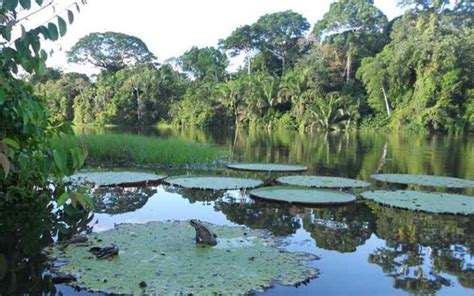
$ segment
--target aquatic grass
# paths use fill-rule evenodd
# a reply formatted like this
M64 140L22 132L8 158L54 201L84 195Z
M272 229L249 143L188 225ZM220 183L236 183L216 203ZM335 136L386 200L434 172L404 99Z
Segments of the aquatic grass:
M180 139L169 139L123 134L111 135L90 135L64 136L60 139L53 142L53 148L62 149L83 146L87 148L88 156L86 161L86 165L124 165L128 164L157 165L176 165L199 164L214 164L226 158L226 154L224 150L214 146L203 144L198 144L188 140Z

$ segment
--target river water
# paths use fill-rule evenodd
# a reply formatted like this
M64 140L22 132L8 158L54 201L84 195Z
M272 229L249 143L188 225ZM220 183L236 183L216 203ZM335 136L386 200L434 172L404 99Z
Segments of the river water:
M266 229L276 235L285 237L287 250L309 252L321 258L313 263L321 274L306 285L291 287L276 285L262 293L268 295L405 295L409 294L474 295L474 216L437 215L384 207L361 199L349 206L313 208L255 201L247 197L243 200L236 199L238 192L232 191L217 194L184 190L161 185L151 188L110 191L106 202L96 203L96 212L93 217L71 220L75 227L93 225L94 232L113 228L115 223L141 223L150 221L198 219L217 224L234 226L241 225L256 229ZM228 151L231 161L303 164L309 167L307 174L345 177L368 180L373 173L397 173L426 174L474 179L474 138L466 136L428 135L414 135L371 133L332 134L324 133L304 134L285 131L207 131L191 129L161 129L129 132L151 136L185 138L196 142L216 145ZM51 218L46 214L35 214L43 223L28 225L33 209L21 209L19 215L2 217L0 227L5 232L2 236L0 264L0 295L11 293L40 293L86 295L91 293L62 285L52 285L49 281L40 248L55 239L62 232L57 225L51 232ZM78 133L122 133L122 129L79 130ZM473 190L455 191L474 196ZM265 178L265 175L243 174L248 176ZM121 200L115 196L127 196L126 202ZM224 170L218 174L230 174Z

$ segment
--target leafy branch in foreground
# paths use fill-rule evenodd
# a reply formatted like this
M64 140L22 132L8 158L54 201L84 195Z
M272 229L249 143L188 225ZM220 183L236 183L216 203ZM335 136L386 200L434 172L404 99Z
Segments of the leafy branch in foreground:
M70 24L73 22L73 12L68 8L74 6L79 7L78 3L74 2L58 14L54 13L47 23L27 31L22 24L23 18L20 14L30 10L37 9L25 16L31 17L45 6L52 6L51 2L44 5L42 0L30 1L32 0L4 0L0 8L0 159L0 204L33 201L37 198L46 199L64 194L65 190L62 181L64 176L70 174L82 166L86 155L82 148L77 147L67 150L51 149L51 141L62 134L71 132L70 126L60 121L52 121L40 97L34 95L31 86L15 77L21 69L30 74L40 74L44 72L47 54L41 47L41 41L46 40L55 41L67 32L67 23L61 15L65 14ZM78 199L86 209L88 203L83 199ZM21 35L14 40L13 36L21 29Z

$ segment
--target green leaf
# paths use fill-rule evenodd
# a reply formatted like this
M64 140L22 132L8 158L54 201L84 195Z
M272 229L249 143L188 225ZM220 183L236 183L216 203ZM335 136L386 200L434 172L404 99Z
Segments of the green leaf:
M56 25L52 23L49 23L47 28L48 28L49 39L53 41L57 40L59 37L58 29Z
M10 171L10 162L6 156L2 153L0 153L0 164L2 167L5 173L5 179L6 179Z
M56 167L64 174L66 171L67 161L66 157L62 151L54 150L53 152L53 156Z
M58 16L57 18L58 22L59 29L60 35L61 37L65 35L67 30L67 25L64 19Z
M18 4L18 0L4 0L3 3L3 8L7 8L6 9L11 11L15 10Z
M40 42L38 37L36 34L29 32L26 35L26 39L27 41L31 46L32 47L35 54L38 54L40 49Z
M88 209L92 209L94 208L94 204L91 198L90 197L80 193L76 192L71 192L70 195L72 203L75 206L78 202L83 208Z
M57 201L57 206L61 206L65 204L65 203L69 198L69 194L66 192L65 192L61 194Z
M18 149L20 149L20 144L19 146L18 142L13 139L9 138L3 138L0 142L2 142L13 148Z
M36 29L38 34L41 33L43 35L44 39L50 39L50 35L48 30L49 29L44 26L41 26Z
M40 7L43 3L43 0L36 0L36 2Z
M31 0L20 0L20 4L23 8L28 10L29 9L31 8Z
M69 24L72 24L74 20L74 15L72 11L70 10L67 11L67 12Z

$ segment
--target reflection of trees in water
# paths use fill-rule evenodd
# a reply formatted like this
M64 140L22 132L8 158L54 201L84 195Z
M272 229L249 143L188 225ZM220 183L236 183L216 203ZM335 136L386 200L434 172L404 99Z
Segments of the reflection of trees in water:
M167 192L180 194L183 198L187 199L192 203L201 202L208 205L212 202L223 196L225 191L223 190L213 191L215 190L203 190L183 188L181 187L166 186L165 189Z
M237 202L233 203L220 200L216 202L215 208L225 214L227 219L235 223L246 226L253 229L265 229L270 231L275 235L284 236L293 234L300 228L300 224L299 220L296 216L298 212L302 212L301 209L283 204L260 202L253 202L243 203Z
M329 250L335 250L341 252L352 252L356 250L357 246L363 245L366 240L370 237L373 231L373 216L369 208L362 204L354 204L356 205L334 207L307 209L307 213L303 220L303 226L305 230L309 232L315 241L318 248Z
M46 201L23 205L15 205L0 211L0 295L39 294L55 295L56 290L50 280L50 276L46 274L47 268L47 258L42 249L52 243L57 236L59 240L70 238L72 235L91 230L87 225L94 217L82 209L74 208L70 205L66 205L63 209L52 213L53 206L47 206Z
M96 212L111 214L117 214L134 211L143 207L151 196L156 193L156 189L149 187L115 187L111 188L99 188L93 189L92 194Z
M394 286L409 292L426 293L433 293L445 286L451 285L445 274L450 274L456 277L462 286L472 288L474 281L474 263L471 257L474 245L474 217L467 217L429 214L385 207L370 203L377 220L376 235L386 240L386 247L376 249L369 257L368 261L382 267L383 271L394 278Z

